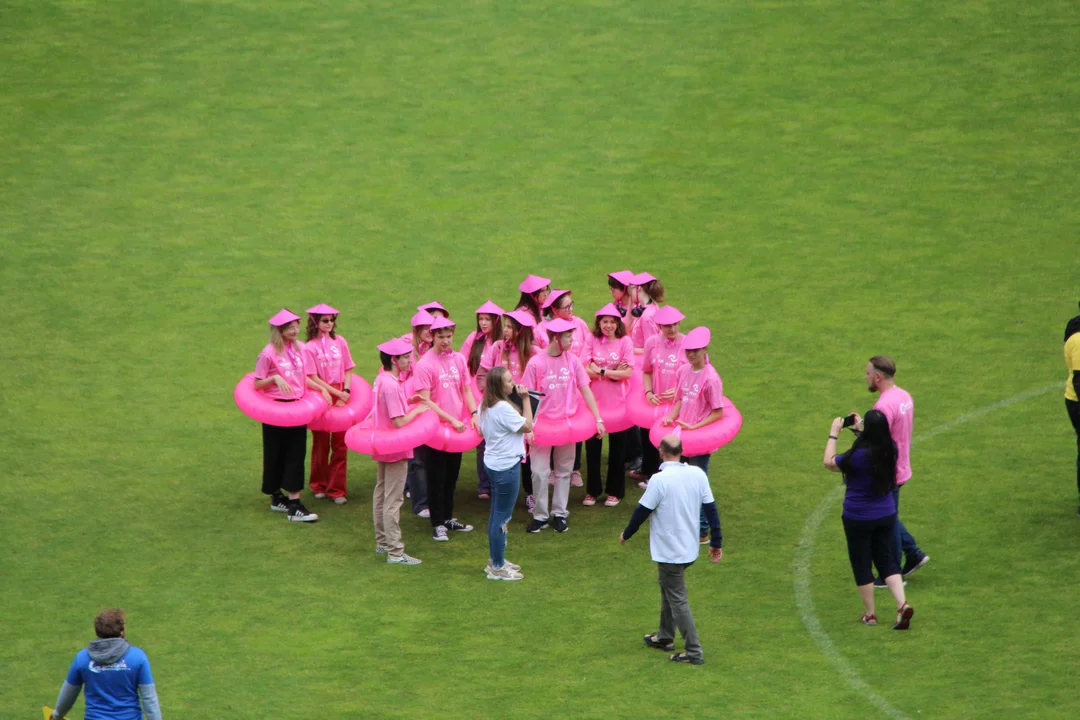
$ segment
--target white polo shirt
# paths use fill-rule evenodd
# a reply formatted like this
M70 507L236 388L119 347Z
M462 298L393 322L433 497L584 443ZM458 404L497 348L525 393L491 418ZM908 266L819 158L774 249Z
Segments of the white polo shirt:
M679 564L694 562L699 556L700 511L702 505L714 502L706 473L699 468L678 462L665 462L660 465L660 471L651 477L646 491L639 501L641 505L653 511L650 517L650 548L653 561L664 563Z

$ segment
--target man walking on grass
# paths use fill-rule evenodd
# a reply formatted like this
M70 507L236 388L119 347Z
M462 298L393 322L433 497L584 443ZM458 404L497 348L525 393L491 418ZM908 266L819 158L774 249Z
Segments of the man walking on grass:
M685 582L685 570L697 560L699 552L699 519L703 509L710 528L711 536L709 554L714 564L722 557L722 537L718 513L706 474L701 469L680 462L683 450L680 439L674 435L668 435L659 443L660 471L652 476L646 490L619 540L624 545L650 516L650 547L652 558L657 564L661 591L661 607L659 627L656 633L643 637L649 647L673 651L676 627L684 639L685 651L670 656L670 661L700 665L705 663L689 604Z

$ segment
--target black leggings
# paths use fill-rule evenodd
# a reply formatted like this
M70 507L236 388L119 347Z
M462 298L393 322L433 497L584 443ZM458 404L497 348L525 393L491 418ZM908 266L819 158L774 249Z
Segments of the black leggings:
M1080 402L1066 399L1065 402L1068 415L1077 435L1077 488L1079 494L1080 492Z
M289 427L280 427L263 423L262 428L263 450L263 462L262 493L269 495L281 491L289 493L299 493L305 486L305 465L307 442L307 426Z
M425 466L428 484L428 504L430 515L430 522L433 527L443 524L454 517L454 497L462 460L462 453L443 452L426 446Z
M533 485L531 471L531 457L527 455L525 460L521 466L521 486L524 495L533 495Z
M625 479L624 452L626 437L630 432L607 433L609 446L606 479L606 493L620 499L625 495ZM605 485L601 469L602 464L601 459L603 440L593 437L585 441L585 449L587 473L587 494L598 498L604 490Z
M649 430L645 428L634 428L639 433L642 455L642 466L641 473L648 479L659 470L660 460L658 450L649 439Z
M897 562L897 553L895 549L895 525L897 514L874 520L853 520L846 517L842 518L848 549L849 559L857 586L862 586L873 582L874 576L871 563L877 568L879 576L883 579L900 572Z

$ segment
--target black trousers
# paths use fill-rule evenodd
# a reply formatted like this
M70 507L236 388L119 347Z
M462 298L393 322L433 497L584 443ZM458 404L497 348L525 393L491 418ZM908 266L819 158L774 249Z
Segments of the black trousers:
M606 494L622 499L625 494L625 476L624 455L627 437L630 431L606 434L609 444L606 483ZM601 473L603 440L593 437L585 441L585 448L587 475L587 494L597 497L604 492L604 484Z
M269 495L279 491L290 493L300 492L305 486L305 465L307 442L307 430L306 426L290 427L282 427L264 424L262 426L263 452L263 464L262 493Z
M647 479L659 471L660 460L658 450L649 439L649 429L645 428L636 428L639 433L643 459L641 472Z
M456 453L440 451L427 446L425 450L425 466L428 484L428 505L430 513L430 520L433 527L444 524L454 516L454 498L462 460L462 453Z
M640 434L637 428L632 427L626 432L624 452L624 460L631 461L642 455L642 450Z
M525 495L533 495L533 484L531 470L531 457L527 456L521 467L521 487Z
M877 568L879 576L883 579L901 572L897 560L895 524L898 516L894 514L883 518L872 520L853 520L846 517L842 518L848 549L849 559L857 586L873 583L874 575L871 563Z
M582 464L582 442L578 442L575 446L575 457L574 461L573 470L580 471Z
M1066 409L1077 436L1077 488L1079 494L1080 492L1080 402L1065 399Z

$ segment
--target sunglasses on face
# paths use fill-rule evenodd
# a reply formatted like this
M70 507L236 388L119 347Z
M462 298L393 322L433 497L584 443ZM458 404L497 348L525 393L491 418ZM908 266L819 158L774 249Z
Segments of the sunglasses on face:
M324 318L319 320L320 323L327 323L332 324L336 321L332 318Z

